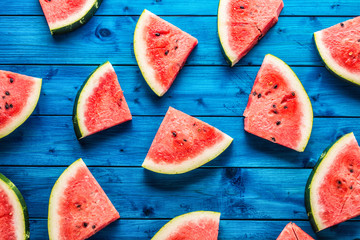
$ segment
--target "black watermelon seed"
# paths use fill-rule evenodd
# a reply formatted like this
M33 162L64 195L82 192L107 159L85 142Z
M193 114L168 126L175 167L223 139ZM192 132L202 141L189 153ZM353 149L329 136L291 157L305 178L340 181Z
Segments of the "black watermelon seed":
M244 6L240 6L240 9L245 9L245 7Z
M174 46L176 47L173 49L177 50L178 48L178 46Z
M96 225L92 225L92 229L95 229L96 227Z
M288 109L288 107L286 106L284 106L284 109Z
M273 108L277 108L276 107L275 103L274 105L272 105Z
M274 114L278 114L278 111L274 110L273 111Z
M295 92L290 93L293 95L291 96L295 96Z
M360 42L360 39L356 40L359 42Z
M83 222L83 226L86 228L88 225L88 223L87 222Z
M81 207L81 204L77 204L76 207L79 208Z
M168 55L169 51L170 50L166 50L165 53L165 55Z
M14 81L14 79L12 78L10 78L10 83L13 83Z
M13 105L11 104L8 106L11 108L13 108Z
M155 36L160 36L160 33L155 33Z
M196 126L196 123L193 123L193 126Z
M6 110L7 109L9 109L9 106L7 102L5 105Z
M258 95L258 98L262 98L260 97L262 96L260 92Z
M274 142L276 142L276 139L273 137L270 139Z
M7 91L5 91L5 95L9 95L11 94Z
M253 96L257 95L257 92L255 90L253 93Z
M281 123L281 121L277 121L276 124L276 125L280 125Z
M275 84L274 89L277 89L278 85L276 85Z
M343 27L344 27L344 23L340 23L340 26Z
M176 137L177 135L177 134L174 130L172 133L173 137Z
M348 170L352 173L353 173L353 169Z
M353 189L353 186L348 187L351 189Z
M185 142L187 142L187 140L185 139L182 140Z
M337 182L338 184L342 184L342 183L339 179Z
M3 99L5 99L5 96L2 96Z

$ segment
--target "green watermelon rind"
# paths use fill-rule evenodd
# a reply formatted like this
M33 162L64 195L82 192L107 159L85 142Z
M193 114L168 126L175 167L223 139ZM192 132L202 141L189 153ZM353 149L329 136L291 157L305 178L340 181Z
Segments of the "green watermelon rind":
M2 129L0 132L0 139L5 137L12 133L14 131L24 123L31 115L35 109L39 100L41 91L42 83L42 79L40 78L31 78L35 81L33 82L37 85L34 88L34 93L35 95L31 97L33 100L31 103L32 106L27 110L29 111L24 112L24 115L19 118L17 122L14 122L13 126L9 127L3 131Z
M13 196L8 196L14 198L19 205L18 207L22 208L20 212L24 215L22 216L24 223L24 234L22 239L26 240L30 239L30 235L29 218L27 207L24 199L22 195L16 186L6 177L2 174L0 172L0 181L3 182L10 192L13 193Z
M93 16L100 6L103 0L95 0L94 4L91 7L84 15L80 16L74 21L60 27L54 28L50 28L49 26L51 34L54 35L66 33L73 31L80 27L89 21Z
M345 80L354 84L358 86L360 85L360 78L359 74L357 77L358 77L356 80L356 74L354 74L347 72L346 68L343 67L339 65L333 60L332 61L331 54L326 52L328 51L327 50L325 46L324 47L321 40L322 32L323 31L319 31L314 33L314 39L317 50L320 57L325 66L328 70L331 73L335 76L343 80Z
M196 212L192 212L181 215L174 218L164 225L154 236L151 240L162 240L166 238L169 235L179 226L183 223L187 221L190 221L199 217L203 217L204 216L212 219L216 221L220 221L220 217L221 213L220 212L208 211L194 211Z
M325 229L321 224L320 220L316 220L316 217L314 213L314 207L313 207L311 202L313 179L319 171L321 171L323 166L326 162L328 158L327 157L335 150L334 154L336 154L336 148L340 146L341 147L343 143L343 142L347 142L348 138L355 138L353 132L352 132L343 136L325 149L320 156L319 159L313 169L307 181L305 189L305 206L309 220L314 231L317 232L321 231L321 230Z
M111 65L112 64L108 61L107 61L96 68L88 77L84 82L80 88L76 96L73 111L73 115L72 119L76 136L77 136L78 141L79 140L88 135L83 134L85 133L85 131L81 126L80 119L78 115L78 108L80 104L80 101L85 98L85 99L89 96L82 96L82 95L84 91L83 90L87 88L89 81L91 81L97 72L102 70L102 66L103 67L109 64Z
M63 181L64 181L68 180L67 175L71 175L71 171L74 169L76 170L78 165L85 165L85 164L81 158L72 163L68 168L67 167L57 180L54 185L50 194L48 209L48 230L49 238L50 240L54 239L58 239L58 235L53 235L54 229L57 229L56 228L52 226L54 217L52 215L54 214L55 217L56 209L53 205L53 203L55 200L55 198L59 198L61 196L55 196L60 192L62 191L61 187L65 188L64 187ZM56 221L55 224L57 223Z

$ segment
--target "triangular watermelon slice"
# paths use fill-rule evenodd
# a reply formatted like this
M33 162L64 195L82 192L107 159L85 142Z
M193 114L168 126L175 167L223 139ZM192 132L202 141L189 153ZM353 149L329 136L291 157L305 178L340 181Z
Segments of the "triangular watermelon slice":
M223 152L231 143L233 139L229 136L217 129L202 121L188 115L171 107L170 107L165 116L155 137L148 153L142 166L147 169L156 172L166 174L177 174L184 173L199 167L215 158Z
M268 31L271 27L277 23L279 15L284 5L282 0L220 0L218 11L218 33L223 52L227 60L232 67L254 47L258 42Z
M100 6L103 0L70 0L39 0L43 11L50 29L51 34L59 34L69 32L74 30L81 26L90 20L90 19L94 14Z
M331 27L314 33L315 42L320 55L326 66L329 70L339 77L354 83L360 86L360 16L344 22L342 22Z
M277 240L314 240L313 238L306 233L299 227L294 223L291 222L287 224L281 233L278 237Z
M197 39L175 26L146 10L144 10L137 23L134 35L134 50L136 59L144 78L152 90L160 97L164 95L171 86L177 75L185 63L189 55L197 44Z
M42 83L42 79L27 76L7 71L0 71L0 139L6 136L12 132L24 122L31 114L34 110L36 106L40 96L41 87Z
M5 240L25 240L29 239L30 234L28 214L27 208L24 199L21 194L17 188L10 180L0 173L0 239Z
M153 240L214 240L218 240L218 235L220 216L220 212L204 211L197 211L181 215L175 218L170 221L160 229L152 239Z
M129 109L122 90L119 84L115 71L110 62L106 62L97 68L88 78L78 92L74 105L73 116L73 122L76 135L78 139L80 139L103 130L125 122L131 120L132 116Z
M314 230L316 232L343 222L360 215L360 148L352 132L342 137L322 153L308 180L305 191L305 201L307 213Z
M244 125L245 131L268 140L290 148L300 152L304 151L311 134L313 118L312 106L308 96L301 83L295 74L287 64L273 55L268 54L265 58L255 80L244 114Z
M48 228L50 240L77 239L79 240L88 238L105 227L112 222L120 218L119 214L101 187L91 173L81 158L72 164L64 171L56 182L51 192L49 203Z

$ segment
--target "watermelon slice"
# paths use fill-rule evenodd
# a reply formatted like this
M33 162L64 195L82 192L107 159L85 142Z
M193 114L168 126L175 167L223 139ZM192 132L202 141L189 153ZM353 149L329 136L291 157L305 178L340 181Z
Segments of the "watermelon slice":
M6 136L12 132L22 124L31 114L34 110L37 104L40 94L42 82L42 79L36 78L31 77L11 72L5 71L0 71L0 139Z
M115 71L110 62L106 62L95 70L84 83L78 92L74 105L73 116L73 122L76 135L78 139L80 139L103 130L125 122L131 120L132 116L129 109L122 90L119 84Z
M136 26L134 37L134 50L136 59L144 78L150 87L157 95L161 97L168 91L180 70L184 65L189 55L197 44L197 39L173 25L150 12L146 10L144 10L140 17Z
M218 33L223 52L226 59L232 67L253 48L268 31L273 26L277 23L279 15L284 5L282 0L220 0L218 11Z
M331 27L314 33L315 42L320 55L326 66L329 70L339 77L354 83L360 86L360 17L356 17L356 18L337 24Z
M21 194L17 188L10 180L0 173L0 223L0 239L7 240L24 240L29 239L30 234L29 225L28 213L26 205L24 199Z
M215 158L223 152L231 143L233 139L229 136L206 123L188 115L171 107L170 107L155 137L148 153L142 166L147 169L156 172L166 174L177 174L184 173L199 167Z
M249 97L248 103L244 113L244 125L245 131L268 140L290 148L300 152L304 151L311 134L313 118L312 106L307 94L298 78L288 65L281 60L272 55L268 54L265 58L255 80L253 88Z
M216 212L208 211L197 211L181 215L173 219L163 226L151 240L178 240L182 239L191 240L217 240L218 236L219 225L220 217L220 213Z
M76 161L65 170L56 182L51 192L49 204L48 226L49 236L50 240L62 239L75 239L80 240L88 238L105 227L112 222L120 218L119 214L101 187L91 173L81 158Z
M64 33L72 31L78 28L90 20L100 6L103 0L70 0L39 0L43 11L45 16L52 35Z
M299 227L294 223L291 222L287 224L281 233L278 237L277 240L314 240L313 238L306 233Z
M353 133L350 133L345 135L324 151L320 157L307 182L305 193L305 197L306 209L312 225L315 231L320 231L324 229L335 225L360 215L360 149Z

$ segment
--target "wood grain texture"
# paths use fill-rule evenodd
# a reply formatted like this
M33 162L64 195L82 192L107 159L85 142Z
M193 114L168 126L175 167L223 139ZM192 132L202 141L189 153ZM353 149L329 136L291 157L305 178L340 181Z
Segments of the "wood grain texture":
M2 165L55 165L66 166L72 163L76 158L83 157L90 166L141 166L163 117L135 117L132 121L86 138L79 143L76 139L72 124L71 117L40 116L42 117L32 117L22 126L9 136L0 140L0 157ZM291 167L296 168L313 167L324 149L342 135L354 131L356 137L360 137L360 130L357 126L360 122L360 118L319 118L315 119L311 137L304 154L294 151L247 133L243 129L243 118L237 117L200 117L200 119L216 127L234 138L233 142L227 150L216 159L204 166L211 167Z
M191 1L191 6L184 1L170 0L124 0L120 1L116 0L108 0L103 2L96 15L140 15L145 8L159 15L217 15L218 0L211 1L205 0ZM296 0L284 0L285 7L280 15L300 16L304 15L323 16L358 16L359 1L355 0L349 0L345 1L335 0L330 1L326 0L318 0L314 1L308 0L304 0L300 3ZM0 15L43 15L40 6L37 0L25 0L21 1L3 0L2 5L3 6L0 10Z
M101 16L94 17L83 27L71 33L53 37L49 33L48 27L44 17L40 16L28 16L24 17L8 16L0 16L0 31L3 35L0 45L0 58L2 64L100 64L108 60L114 64L131 65L136 65L133 49L133 34L138 16ZM314 32L349 19L349 17L282 17L279 21L252 50L236 66L247 65L260 65L265 55L270 53L275 55L291 65L310 65L323 66L317 52L313 39ZM227 65L222 54L217 34L216 17L186 16L172 16L164 18L197 38L200 42L188 59L188 65Z

